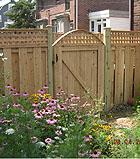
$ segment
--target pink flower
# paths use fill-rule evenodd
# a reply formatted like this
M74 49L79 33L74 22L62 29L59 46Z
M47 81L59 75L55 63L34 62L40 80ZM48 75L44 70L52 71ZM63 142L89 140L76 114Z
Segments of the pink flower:
M41 103L48 103L49 101L49 99L44 99L46 100L41 101Z
M89 152L87 151L83 153L78 152L78 155L83 157L87 155L86 154Z
M45 92L41 89L42 90L38 90L38 91L40 94L44 94Z
M17 107L19 107L21 105L16 103L12 106Z
M48 143L52 143L52 139L50 138L48 138L44 140L46 141L44 142Z
M46 85L44 85L43 88L46 89L49 87Z
M79 119L83 117L81 116L77 116L78 119L79 117Z
M2 104L3 106L7 104L5 103L4 101Z
M25 92L23 95L24 96L28 96L28 93Z
M10 88L9 93L13 93L14 91L15 90L11 89Z
M35 118L42 118L43 117L41 113L37 112L39 113L34 114Z
M85 138L84 141L86 142L88 142L92 139L88 138Z
M91 157L94 158L98 157L101 153L100 151L95 151L92 155L91 153Z
M79 104L75 104L74 103L70 104L70 106L77 106Z
M20 95L20 92L17 92L13 94L13 96L17 96Z
M66 106L65 108L63 105L59 105L57 106L59 110L66 110Z
M58 121L52 118L49 119L45 121L47 122L47 123L52 125L56 123Z
M49 106L57 105L56 104L56 103L53 99L49 104Z
M73 99L72 100L76 99L79 100L81 98L76 96L75 96L71 98Z
M47 114L45 115L50 114L51 114L51 111L47 109L46 109L41 113L43 114Z
M32 141L32 143L36 143L38 140L38 138L36 137L31 137Z
M32 106L37 107L41 105L40 103L36 103L32 104Z
M61 135L63 133L60 131L55 131L56 136L57 135Z
M90 139L93 138L90 134L89 137Z
M59 117L61 116L57 113L54 113L53 116L55 117Z
M10 88L12 87L8 84L8 85L4 87L8 88Z
M39 111L35 109L31 112L37 113Z

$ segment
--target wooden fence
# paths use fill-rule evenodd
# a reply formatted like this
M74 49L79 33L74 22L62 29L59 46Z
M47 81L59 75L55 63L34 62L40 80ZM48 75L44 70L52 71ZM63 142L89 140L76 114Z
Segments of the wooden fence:
M88 31L80 30L72 31L62 36L52 33L52 29L49 25L46 29L0 29L0 53L4 53L4 57L8 57L8 61L1 61L0 66L4 73L10 72L8 78L5 78L5 84L10 84L22 93L26 90L30 94L37 92L44 84L49 85L49 91L51 95L55 94L57 91L57 86L61 86L64 91L74 94L78 96L82 96L84 91L89 89L91 92L89 96L99 98L103 95L106 103L105 109L108 110L114 105L125 103L131 97L139 95L140 75L140 32L124 31L113 31L109 28L105 28L104 35L88 33Z

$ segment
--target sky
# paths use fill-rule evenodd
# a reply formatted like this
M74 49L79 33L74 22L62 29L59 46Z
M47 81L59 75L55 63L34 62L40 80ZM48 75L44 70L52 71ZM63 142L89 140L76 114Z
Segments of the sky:
M5 5L11 1L12 0L0 0L0 7L1 7ZM14 0L17 2L19 0Z

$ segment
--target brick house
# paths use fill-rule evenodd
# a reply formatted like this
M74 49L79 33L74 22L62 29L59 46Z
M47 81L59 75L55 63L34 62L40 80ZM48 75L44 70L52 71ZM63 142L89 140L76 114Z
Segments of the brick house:
M52 25L53 27L53 31L61 33L66 32L73 29L84 29L89 30L90 23L89 16L90 13L99 11L108 10L121 11L128 12L129 15L129 0L37 0L37 7L38 11L37 18L38 18L37 23L37 27L41 27L41 28L45 27L46 24Z
M132 14L131 21L132 24L131 29L134 30L140 30L140 0L131 0L131 16Z

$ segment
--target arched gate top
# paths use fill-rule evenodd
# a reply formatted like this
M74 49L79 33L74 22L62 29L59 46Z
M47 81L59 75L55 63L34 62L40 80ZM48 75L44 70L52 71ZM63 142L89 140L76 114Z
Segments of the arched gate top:
M66 33L59 38L54 42L52 46L61 45L84 45L99 44L103 44L103 45L105 44L92 33L88 31L84 30L73 30L71 31L70 31Z

